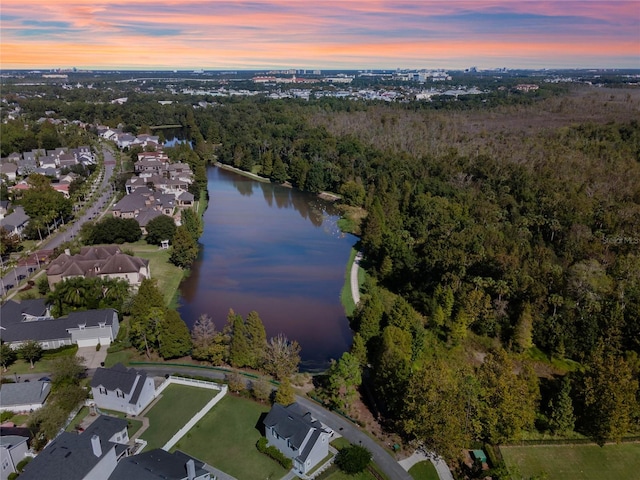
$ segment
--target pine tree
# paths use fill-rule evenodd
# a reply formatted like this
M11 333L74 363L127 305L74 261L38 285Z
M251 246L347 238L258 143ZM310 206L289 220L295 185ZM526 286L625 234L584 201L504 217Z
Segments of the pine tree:
M160 325L158 337L158 341L159 345L158 352L163 359L169 359L181 357L189 354L192 348L190 333L188 328L176 310L170 310L166 312L164 321Z
M566 376L562 379L561 388L555 398L550 401L550 426L552 431L556 434L566 434L574 430L575 423L575 419L572 401L570 394L571 390L570 379Z
M230 343L229 358L231 365L237 368L248 366L250 364L251 358L250 346L247 340L247 332L243 317L230 310L229 315L232 319L233 330Z
M265 357L265 351L267 343L266 336L266 332L263 324L257 312L253 311L248 314L245 322L245 326L249 351L249 361L247 365L257 370L263 366Z

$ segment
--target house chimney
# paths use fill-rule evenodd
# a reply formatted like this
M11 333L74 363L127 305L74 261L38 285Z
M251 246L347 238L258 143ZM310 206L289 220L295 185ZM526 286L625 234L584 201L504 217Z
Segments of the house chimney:
M101 442L100 437L94 434L91 438L92 450L94 455L98 458L102 457L102 453Z
M195 478L195 463L193 459L189 459L186 464L187 472L187 476L188 480L194 480Z

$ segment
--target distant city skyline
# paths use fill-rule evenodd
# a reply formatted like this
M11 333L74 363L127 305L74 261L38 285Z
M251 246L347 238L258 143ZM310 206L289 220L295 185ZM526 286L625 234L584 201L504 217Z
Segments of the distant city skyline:
M53 69L57 68L102 69L191 70L346 69L350 70L412 68L464 69L473 66L483 69L507 67L511 69L572 68L640 68L640 0L606 1L453 0L445 1L415 0L391 1L358 0L338 1L258 0L250 1L182 0L178 2L162 0L67 0L60 2L37 0L3 0L0 21L0 65L2 69Z

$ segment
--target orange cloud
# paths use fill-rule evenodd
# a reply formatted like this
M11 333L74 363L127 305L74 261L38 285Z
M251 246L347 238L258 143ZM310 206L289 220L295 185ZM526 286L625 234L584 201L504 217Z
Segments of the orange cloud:
M539 66L551 58L558 66L565 58L567 66L615 66L640 67L640 12L636 1L595 1L591 2L557 1L465 0L453 1L406 0L402 2L376 0L294 2L290 0L223 1L205 0L166 1L158 0L113 0L107 3L93 0L71 0L63 2L3 0L0 27L2 31L0 62L3 68L44 68L66 66L89 68L252 68L284 66L385 68L398 66L415 67L435 66L452 68L509 58L513 67Z

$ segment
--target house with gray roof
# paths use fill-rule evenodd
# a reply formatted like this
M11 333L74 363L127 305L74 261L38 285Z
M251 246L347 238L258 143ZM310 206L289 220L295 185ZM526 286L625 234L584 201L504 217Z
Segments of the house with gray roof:
M132 479L141 480L215 480L215 476L211 475L205 468L205 463L178 450L170 453L160 449L156 449L126 458L121 461L109 478L109 480L128 480Z
M25 412L29 412L41 408L45 402L51 390L50 382L38 381L33 382L13 383L8 383L0 384L0 411Z
M11 209L12 205L10 201L8 200L0 200L0 219L4 218L4 217L8 212Z
M21 237L24 229L27 225L31 218L25 213L23 206L17 206L12 213L6 216L0 220L0 226L6 230L11 234Z
M39 299L26 299L19 302L10 299L0 306L0 319L2 326L6 328L7 325L21 322L27 320L32 320L39 317L50 317L50 311L45 299L41 298Z
M121 412L131 415L139 415L155 397L155 387L153 379L147 376L145 371L132 368L127 369L123 364L119 363L110 368L98 368L91 382L93 398L98 408L102 408Z
M0 175L6 175L8 182L15 182L17 173L18 167L16 163L8 162L4 162L0 164Z
M311 412L305 411L299 404L294 403L286 407L282 405L275 403L263 421L268 444L274 446L287 457L292 459L294 469L300 473L305 474L312 470L316 465L328 455L329 439L334 432L311 416Z
M82 433L63 432L42 450L25 468L20 476L20 480L40 480L44 478L48 480L108 480L120 460L129 456L127 420L108 416L100 416Z
M21 176L26 176L34 172L38 166L37 158L35 154L30 152L25 152L23 160L17 161L17 174Z
M7 480L10 474L16 472L16 465L25 458L29 448L28 442L29 438L28 436L16 435L10 435L0 434L0 480Z
M54 318L47 316L28 317L22 314L11 317L5 316L5 311L2 312L2 328L0 332L0 338L13 349L17 349L25 342L29 340L37 340L43 349L53 349L68 345L77 344L81 347L86 347L100 345L110 345L115 339L119 330L118 312L113 309L101 309L71 312L66 317Z

